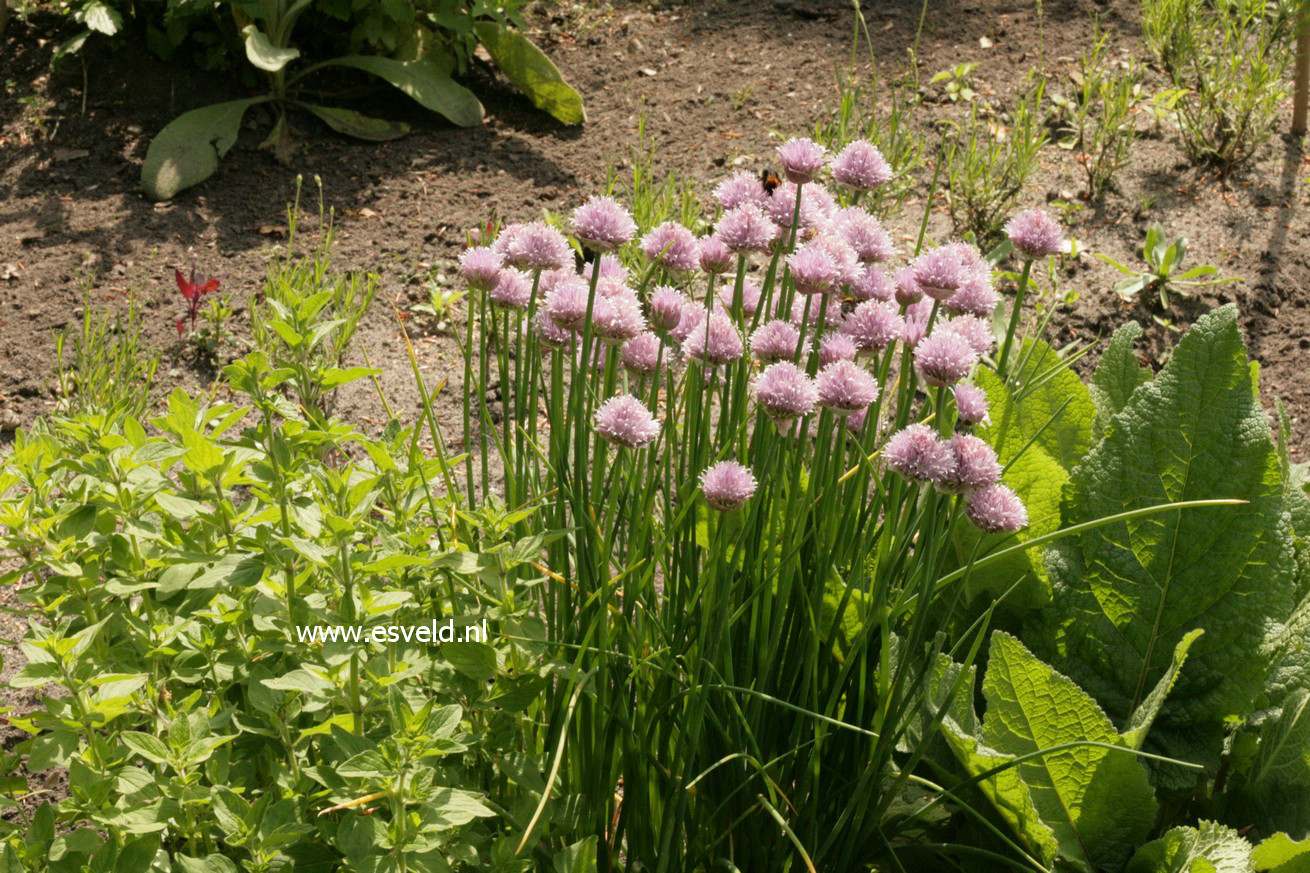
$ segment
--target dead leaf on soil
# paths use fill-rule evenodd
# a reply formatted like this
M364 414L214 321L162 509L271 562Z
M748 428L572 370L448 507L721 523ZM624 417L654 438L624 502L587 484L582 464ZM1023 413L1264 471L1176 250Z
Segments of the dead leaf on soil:
M89 156L90 152L84 149L74 149L56 148L53 152L53 161L56 163L65 162L80 159Z
M287 227L283 225L272 225L266 224L259 226L258 231L261 235L282 237L286 235L288 231Z

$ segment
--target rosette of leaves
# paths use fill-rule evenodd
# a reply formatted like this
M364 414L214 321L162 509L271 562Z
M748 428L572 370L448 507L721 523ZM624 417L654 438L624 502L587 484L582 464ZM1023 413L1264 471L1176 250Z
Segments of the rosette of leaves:
M269 87L263 95L218 103L188 111L165 126L150 144L142 170L142 188L149 198L160 201L208 178L236 141L246 110L263 103L273 106L277 119L262 146L282 153L290 144L287 109L310 113L337 132L369 141L385 141L405 135L410 130L405 122L376 118L346 107L327 105L309 98L306 82L315 74L329 68L356 69L387 82L429 110L464 128L481 125L484 109L474 94L454 79L480 44L500 70L539 108L566 124L578 124L586 120L581 98L546 55L517 29L522 18L479 2L467 5L439 3L434 10L408 4L408 15L389 15L384 26L368 16L361 23L363 43L391 49L394 56L354 53L308 64L292 38L295 25L312 8L312 0L246 0L229 4L249 63L266 75Z

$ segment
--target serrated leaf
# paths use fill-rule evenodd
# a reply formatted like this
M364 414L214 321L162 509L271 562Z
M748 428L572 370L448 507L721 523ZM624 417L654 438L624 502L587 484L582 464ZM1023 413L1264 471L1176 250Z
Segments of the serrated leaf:
M1193 748L1172 744L1172 757L1215 762L1224 718L1249 714L1270 666L1270 632L1292 611L1291 547L1283 512L1282 484L1265 414L1255 397L1234 307L1227 306L1199 319L1155 380L1138 388L1111 424L1104 439L1075 470L1065 491L1063 518L1070 525L1165 502L1225 497L1245 499L1247 504L1159 513L1104 526L1058 541L1047 554L1055 593L1050 651L1058 667L1093 694L1110 715L1122 723L1170 668L1172 652L1185 635L1200 627L1206 634L1191 647L1188 663L1158 717L1153 742L1162 730Z
M565 124L583 124L586 117L581 97L575 89L565 81L558 69L542 51L519 31L491 21L480 21L475 28L479 39L499 68L532 102L535 106Z
M1148 834L1158 810L1145 768L1127 751L1116 751L1100 746L1076 746L1040 755L1019 764L1020 775L1031 791L1034 807L1056 836L1062 856L1089 869L1118 869ZM983 691L988 706L981 733L982 742L1002 753L1020 756L1073 742L1089 741L1122 746L1118 731L1092 699L1073 682L1036 658L1014 637L999 631L993 633Z
M402 122L394 122L367 116L349 109L298 102L298 106L312 113L335 131L362 140L379 142L397 139L409 133L410 127Z
M149 145L141 173L142 188L150 200L169 200L180 191L207 179L217 168L218 162L236 142L242 118L249 107L268 101L269 97L256 97L220 103L186 112L165 126Z
M325 62L324 66L344 66L359 69L382 78L428 109L438 113L459 126L472 127L481 126L483 119L483 107L474 95L443 72L437 64L424 60L402 61L374 56L352 55Z
M1133 857L1127 868L1127 873L1252 873L1251 844L1230 828L1208 821L1201 820L1197 828L1176 826L1159 839L1142 846Z
M1269 837L1256 846L1251 856L1255 871L1274 871L1274 873L1310 873L1310 838L1294 842L1288 834L1280 832Z
M248 60L256 67L267 72L277 72L283 69L286 65L300 56L299 50L291 47L274 46L268 36L254 24L244 26L241 32L245 42L245 49Z
M1100 441L1110 420L1127 405L1132 394L1140 385L1150 381L1152 375L1149 368L1141 366L1134 352L1134 344L1143 332L1139 323L1131 321L1125 323L1115 331L1094 372L1088 387L1096 408L1092 437L1094 443Z
M1133 712L1123 734L1124 742L1132 748L1140 750L1147 735L1166 698L1172 689L1186 660L1187 653L1194 641L1203 634L1203 630L1196 629L1184 636L1175 647L1171 665L1152 691Z

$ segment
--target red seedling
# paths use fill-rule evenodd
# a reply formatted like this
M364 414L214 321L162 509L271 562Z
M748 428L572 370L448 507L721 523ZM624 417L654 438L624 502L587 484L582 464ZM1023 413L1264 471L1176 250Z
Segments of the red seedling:
M197 282L196 270L193 264L189 282L183 275L180 270L175 270L175 276L179 291L187 301L191 329L194 331L202 297L207 294L219 288L219 279L212 278L202 283ZM183 318L178 318L176 324L180 336L184 333Z

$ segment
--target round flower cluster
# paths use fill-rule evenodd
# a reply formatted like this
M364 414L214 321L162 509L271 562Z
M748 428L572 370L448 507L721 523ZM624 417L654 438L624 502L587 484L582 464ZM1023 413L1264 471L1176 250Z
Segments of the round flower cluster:
M749 469L734 461L726 460L717 463L706 469L701 476L701 487L707 503L713 508L720 511L731 511L741 508L754 493L757 487L756 479Z
M931 483L941 491L964 496L966 516L978 527L989 533L1007 533L1016 531L1027 525L1027 513L1022 501L1014 491L1000 482L1002 469L994 450L981 438L968 434L956 434L950 440L943 439L928 425L916 422L893 435L887 442L882 453L890 469L913 481Z
M652 442L658 435L661 426L639 398L624 394L611 397L600 405L595 414L595 427L598 434L607 441L617 446L631 448L642 447Z

